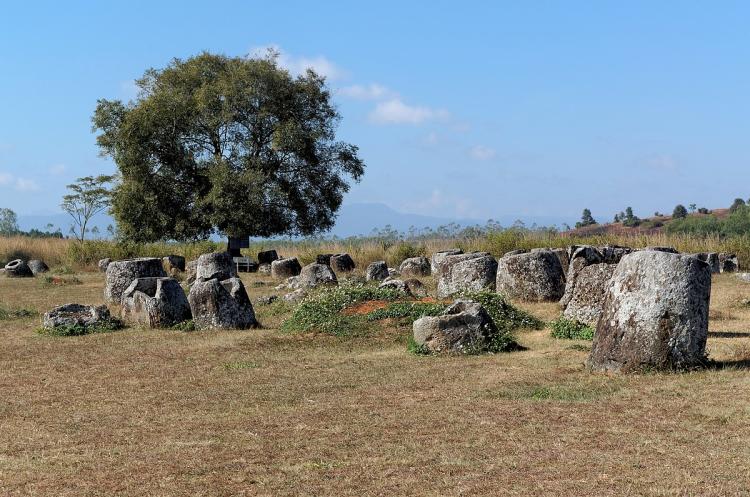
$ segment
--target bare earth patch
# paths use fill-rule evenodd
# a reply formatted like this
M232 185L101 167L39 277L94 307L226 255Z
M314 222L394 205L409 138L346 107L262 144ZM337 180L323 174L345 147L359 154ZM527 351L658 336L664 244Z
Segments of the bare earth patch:
M725 275L713 279L710 356L726 363L723 368L684 374L590 375L583 368L590 343L551 339L547 330L519 334L526 351L470 357L424 357L408 354L403 340L343 339L318 334L294 335L275 330L282 318L265 306L255 307L265 330L197 332L127 330L100 335L60 338L37 336L38 317L0 321L0 496L58 496L427 495L657 495L750 495L750 309L737 304L750 296L750 286ZM0 303L43 310L69 302L102 304L103 275L83 274L82 285L41 287L33 281L0 279ZM546 321L557 316L554 303L522 306ZM247 284L252 298L270 289ZM242 276L249 283L257 276Z

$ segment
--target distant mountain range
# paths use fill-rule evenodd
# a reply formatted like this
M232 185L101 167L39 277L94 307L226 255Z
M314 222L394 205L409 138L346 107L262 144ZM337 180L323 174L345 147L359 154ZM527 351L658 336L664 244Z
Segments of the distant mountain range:
M329 234L344 237L371 234L373 230L381 229L387 226L399 231L406 232L412 227L419 229L432 228L453 223L463 226L484 225L487 219L466 219L431 216L400 212L382 203L352 203L345 205L340 209L335 227ZM52 224L52 231L59 229L67 236L71 224L69 215L63 213L44 215L18 215L20 230L27 231L32 229L47 230L47 225ZM510 226L517 220L521 220L528 226L535 224L539 226L560 226L564 223L574 224L574 220L562 217L548 216L499 216L492 218L504 226ZM97 226L101 236L106 236L108 224L114 225L114 221L109 215L101 214L93 219L91 227Z

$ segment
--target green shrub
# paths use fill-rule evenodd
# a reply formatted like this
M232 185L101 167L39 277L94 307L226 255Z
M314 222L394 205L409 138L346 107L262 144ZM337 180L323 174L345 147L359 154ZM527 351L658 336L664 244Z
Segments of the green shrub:
M194 321L191 319L172 325L170 329L178 331L188 332L195 331L196 327Z
M435 316L439 315L447 308L447 304L437 303L413 302L394 302L383 308L372 311L364 317L369 321L374 321L391 318L391 319L408 318L410 323L424 316Z
M407 336L407 352L417 355L430 355L430 351L428 350L426 346L418 344L414 339L412 335Z
M552 338L579 340L593 340L594 330L587 325L574 320L567 319L561 316L556 320L550 323Z
M94 325L87 326L79 325L58 326L51 329L45 328L41 328L37 330L37 334L48 336L77 336L100 333L106 333L122 329L124 326L122 321L116 318L109 318L108 320L104 320Z
M382 289L372 286L351 284L353 285L342 284L336 287L324 288L301 302L296 308L289 319L282 324L281 329L285 331L303 332L312 331L318 331L339 336L348 336L366 333L364 325L367 321L360 316L354 315L348 316L341 313L345 308L357 303L372 300L383 300L394 301L404 296L394 289Z
M418 245L406 242L402 242L395 246L393 250L393 257L392 257L394 264L399 264L404 260L410 258L424 256L426 255L426 247L421 244Z

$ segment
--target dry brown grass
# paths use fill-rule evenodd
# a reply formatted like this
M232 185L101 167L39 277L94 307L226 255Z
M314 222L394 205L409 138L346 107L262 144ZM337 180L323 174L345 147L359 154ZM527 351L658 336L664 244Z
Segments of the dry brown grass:
M38 318L0 322L0 495L79 496L400 495L659 495L750 495L750 370L750 309L738 303L750 295L750 288L727 275L715 278L712 303L711 337L708 344L713 358L732 362L734 366L685 374L654 374L623 376L590 375L583 368L589 343L551 340L547 330L520 335L526 351L474 357L418 357L405 352L403 330L387 329L376 338L344 340L325 336L284 334L274 329L283 317L270 315L270 307L256 307L267 329L241 332L191 332L131 330L83 337L54 338L35 335ZM70 301L102 303L102 275L84 273L81 286L43 287L34 281L0 278L0 302L44 309ZM547 320L557 315L554 304L523 306ZM254 287L255 276L245 278L253 294L268 293L270 286Z

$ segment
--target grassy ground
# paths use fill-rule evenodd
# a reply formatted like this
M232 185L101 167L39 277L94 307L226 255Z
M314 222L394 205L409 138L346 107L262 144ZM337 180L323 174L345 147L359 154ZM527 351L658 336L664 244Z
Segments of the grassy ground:
M553 340L547 330L519 334L526 351L471 357L421 357L405 353L404 331L385 327L376 337L351 339L282 333L276 329L283 317L278 306L255 308L266 329L240 332L194 332L127 330L106 334L64 338L38 336L39 317L0 320L0 495L58 496L427 495L750 495L750 370L750 309L740 302L750 296L750 286L724 274L714 279L709 346L712 358L728 362L723 368L684 374L655 374L624 376L590 375L582 369L591 343ZM66 302L102 303L103 275L77 274L81 284L43 285L38 281L0 278L0 303L43 310ZM555 304L522 306L546 321L558 316ZM271 292L272 286L255 287L256 275L244 277L253 296Z

